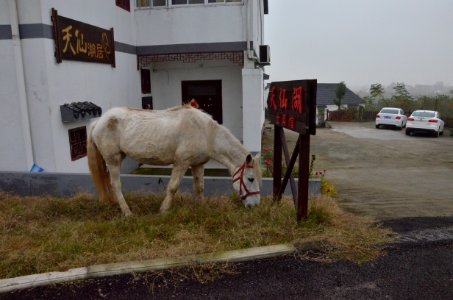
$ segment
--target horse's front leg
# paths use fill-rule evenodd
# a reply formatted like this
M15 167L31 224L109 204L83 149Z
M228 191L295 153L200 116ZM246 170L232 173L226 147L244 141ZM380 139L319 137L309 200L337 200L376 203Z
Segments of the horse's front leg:
M124 215L127 217L131 216L132 214L125 200L121 190L120 173L121 161L122 161L121 157L116 157L108 161L107 164L110 176L111 184L113 190L112 192Z
M196 199L197 200L202 201L203 199L204 185L204 164L197 166L192 166L193 185L194 195Z
M175 164L172 170L171 177L171 178L167 187L166 195L164 200L161 205L160 210L161 213L166 212L170 207L174 196L178 189L181 180L186 171L187 171L188 167L187 165L177 165Z

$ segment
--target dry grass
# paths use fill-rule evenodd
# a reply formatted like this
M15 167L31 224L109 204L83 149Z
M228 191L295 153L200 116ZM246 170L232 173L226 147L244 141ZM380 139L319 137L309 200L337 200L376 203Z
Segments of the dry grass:
M312 198L308 220L300 224L296 222L292 200L285 200L274 204L270 198L264 198L259 208L245 209L237 199L225 197L210 198L200 205L189 196L178 196L170 212L163 215L157 212L164 195L125 195L134 215L130 218L123 218L118 208L100 202L87 194L71 198L39 197L20 197L0 192L0 279L36 273L65 270L71 268L96 264L179 256L222 251L282 243L304 244L308 241L321 245L325 255L332 259L345 259L358 262L369 260L380 255L380 246L390 240L389 231L376 225L370 220L342 212L333 199L326 197Z

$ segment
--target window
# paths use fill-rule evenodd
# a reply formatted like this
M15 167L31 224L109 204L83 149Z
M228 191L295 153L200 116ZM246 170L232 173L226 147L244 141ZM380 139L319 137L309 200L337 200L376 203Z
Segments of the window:
M68 130L70 148L71 160L74 161L86 156L87 154L87 135L86 126L82 126L84 127L73 128Z
M159 7L166 6L166 0L153 0L153 7Z
M179 5L196 4L204 4L205 0L172 0L172 5Z
M228 3L237 2L242 2L242 0L208 0L208 3L226 3L224 2Z
M199 4L210 4L221 3L225 4L232 3L241 3L244 1L242 0L136 0L136 7L139 8L162 7L173 6L178 7L176 6Z
M116 0L116 5L119 7L123 8L125 10L130 11L130 0Z
M146 7L146 8L151 7L151 3L152 5L152 7L166 7L166 0L136 0L136 6L137 8L141 8Z
M398 114L399 110L395 109L383 109L382 108L381 113L394 114Z
M149 7L150 5L150 0L136 0L136 6L137 8L144 7Z
M150 74L150 70L148 69L141 69L141 86L142 94L150 94L151 92L151 87Z

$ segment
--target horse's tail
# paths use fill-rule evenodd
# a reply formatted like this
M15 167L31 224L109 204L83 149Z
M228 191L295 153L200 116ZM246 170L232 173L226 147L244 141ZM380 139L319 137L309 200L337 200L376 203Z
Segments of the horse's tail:
M92 137L92 132L97 122L93 122L89 131L87 142L87 151L88 163L94 184L98 194L101 201L108 201L113 202L113 199L110 197L111 185L107 168L105 161L98 149Z

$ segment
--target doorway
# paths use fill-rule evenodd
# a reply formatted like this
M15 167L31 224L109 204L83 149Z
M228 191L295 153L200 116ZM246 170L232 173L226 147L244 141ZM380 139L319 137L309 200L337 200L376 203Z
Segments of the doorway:
M221 125L223 121L222 114L222 95L221 80L202 80L200 81L182 81L182 100L183 104L190 102L191 99L195 99L199 105L202 110L209 114Z

